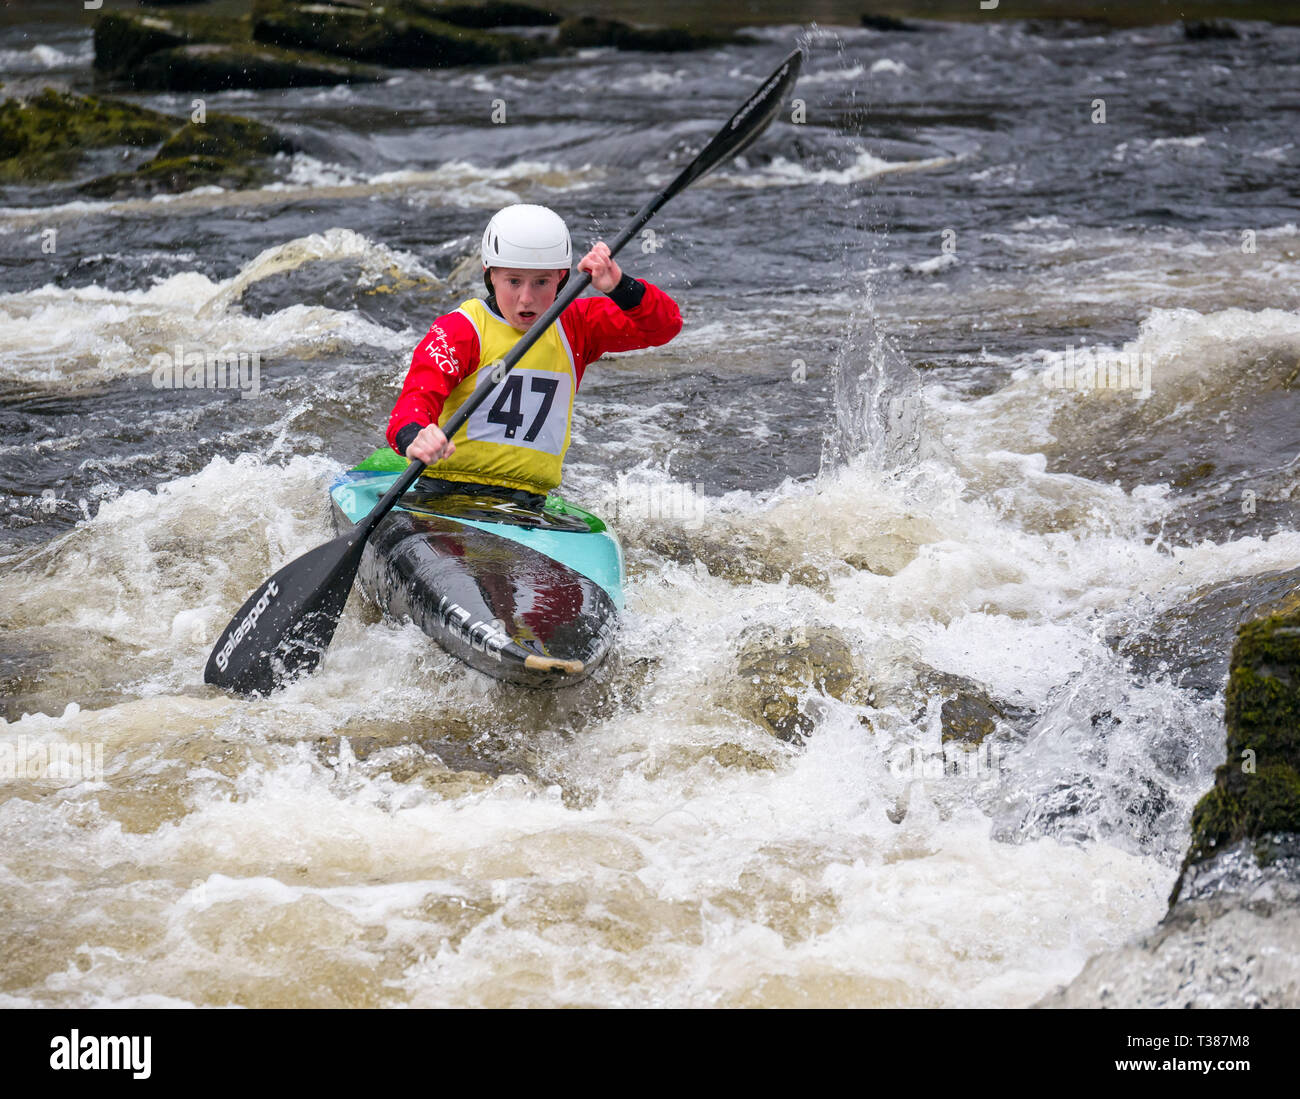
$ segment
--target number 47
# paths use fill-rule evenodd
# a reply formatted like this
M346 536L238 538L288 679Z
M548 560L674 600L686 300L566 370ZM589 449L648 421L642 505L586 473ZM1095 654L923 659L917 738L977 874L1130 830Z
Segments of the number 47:
M521 410L523 395L523 378L512 374L505 379L487 417L487 422L503 425L505 438L513 439L526 417ZM532 377L530 391L543 394L539 409L523 438L527 442L534 441L541 429L551 408L558 385L558 380Z

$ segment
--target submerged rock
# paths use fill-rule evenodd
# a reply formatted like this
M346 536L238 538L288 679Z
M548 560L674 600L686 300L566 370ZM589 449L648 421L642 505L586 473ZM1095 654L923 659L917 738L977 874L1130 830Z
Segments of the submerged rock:
M988 736L996 732L1000 724L1022 723L1034 716L1030 711L995 699L982 685L968 678L925 668L917 677L917 686L928 697L939 696L943 698L940 709L941 743L952 743L968 749L978 748ZM924 711L914 719L919 721Z
M117 146L146 147L165 139L177 127L177 122L165 115L116 100L82 96L46 87L40 94L26 99L10 98L0 105L0 181L7 182L60 179L72 176L86 151Z
M840 700L850 699L856 674L851 649L841 632L830 626L809 626L781 632L765 625L745 631L741 638L738 668L742 693L740 707L747 716L766 727L780 739L798 744L814 728L817 719L804 703L810 689Z

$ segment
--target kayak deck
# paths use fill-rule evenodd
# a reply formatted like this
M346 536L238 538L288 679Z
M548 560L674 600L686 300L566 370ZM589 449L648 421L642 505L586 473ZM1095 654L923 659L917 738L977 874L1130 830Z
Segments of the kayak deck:
M367 544L358 575L366 595L393 618L409 618L442 647L476 669L502 680L538 687L563 687L585 678L603 661L613 643L623 602L623 557L618 541L598 518L552 495L541 508L468 490L464 493L428 492L417 484L380 523ZM399 474L364 466L384 460L379 451L365 464L342 475L330 488L335 527L343 533L368 513ZM390 467L401 460L392 452Z

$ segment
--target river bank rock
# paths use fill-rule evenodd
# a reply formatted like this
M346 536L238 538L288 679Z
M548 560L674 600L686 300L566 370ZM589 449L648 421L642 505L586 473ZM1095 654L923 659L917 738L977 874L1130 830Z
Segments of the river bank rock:
M1240 627L1232 653L1225 711L1227 759L1216 771L1215 784L1193 810L1190 845L1163 921L1153 932L1119 949L1093 957L1072 984L1042 1002L1043 1007L1300 1007L1300 958L1294 946L1300 939L1300 610L1255 620Z
M331 58L318 57L262 45L200 43L152 53L135 67L130 78L134 87L144 90L192 91L259 90L281 88L379 82L387 78L377 70Z
M94 69L104 77L144 90L210 91L332 85L386 80L380 71L337 58L253 42L250 19L187 14L165 16L110 12L99 17L94 30Z
M1291 836L1300 843L1300 610L1261 619L1240 628L1233 651L1226 697L1227 759L1216 769L1214 786L1199 802L1192 815L1192 840L1179 883L1175 887L1170 904L1177 902L1183 879L1193 866L1242 841L1269 837L1259 855L1266 860L1275 836Z
M885 32L918 32L925 29L917 25L909 23L892 15L884 14L865 13L860 16L861 25L865 28Z
M533 5L495 0L477 4L439 2L435 0L403 0L401 7L453 25L479 29L487 29L499 27L550 26L560 23L564 17L559 14Z
M759 40L750 35L739 33L699 32L680 27L638 27L616 20L586 15L564 20L558 27L557 44L573 48L612 47L626 51L678 52L710 48L726 45L754 44Z
M110 77L126 77L146 57L159 51L180 48L195 42L237 42L248 38L246 22L239 20L225 20L187 16L106 12L96 21L93 34L94 55L93 66L97 72Z
M48 87L34 96L9 98L0 105L0 182L20 182L58 179L71 177L89 150L120 146L146 147L166 139L179 123L165 115L112 99L82 96Z
M297 4L279 0L264 0L253 7L252 34L256 41L290 49L301 49L384 66L427 68L526 61L554 52L547 44L516 36L496 34L431 18L420 8L399 6L363 8L324 3Z

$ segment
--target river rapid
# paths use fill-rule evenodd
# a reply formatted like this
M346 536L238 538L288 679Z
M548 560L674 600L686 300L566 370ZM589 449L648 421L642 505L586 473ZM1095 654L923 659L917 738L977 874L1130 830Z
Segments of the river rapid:
M296 143L273 185L148 199L88 199L66 184L0 190L0 743L27 760L64 744L103 764L82 781L36 763L0 781L0 1004L52 1006L1030 1006L1161 918L1184 851L1191 808L1223 758L1222 673L1232 634L1176 612L1201 588L1300 564L1299 29L1244 24L1240 40L1188 42L1176 26L1122 30L1013 23L932 24L913 34L811 24L748 28L762 42L679 55L591 50L526 66L397 73L377 86L211 94L207 106L267 122ZM433 319L477 293L477 244L490 213L509 202L543 202L567 218L578 249L616 233L795 45L808 52L792 106L746 154L677 197L619 261L678 300L685 329L670 345L593 364L579 394L563 490L610 518L628 557L627 610L616 656L583 686L542 694L487 681L354 595L321 672L265 699L242 702L202 685L208 648L264 576L331 535L325 486L378 444L414 347ZM812 729L798 744L759 724L738 649L760 631L830 631L851 652L854 692L789 684ZM1 78L90 87L90 31L10 13L0 32ZM984 753L956 775L938 765L946 698L935 677L975 684L1003 713ZM258 355L257 392L157 387L153 363L178 346ZM132 99L182 118L193 96L161 93ZM1188 670L1192 649L1223 658Z

